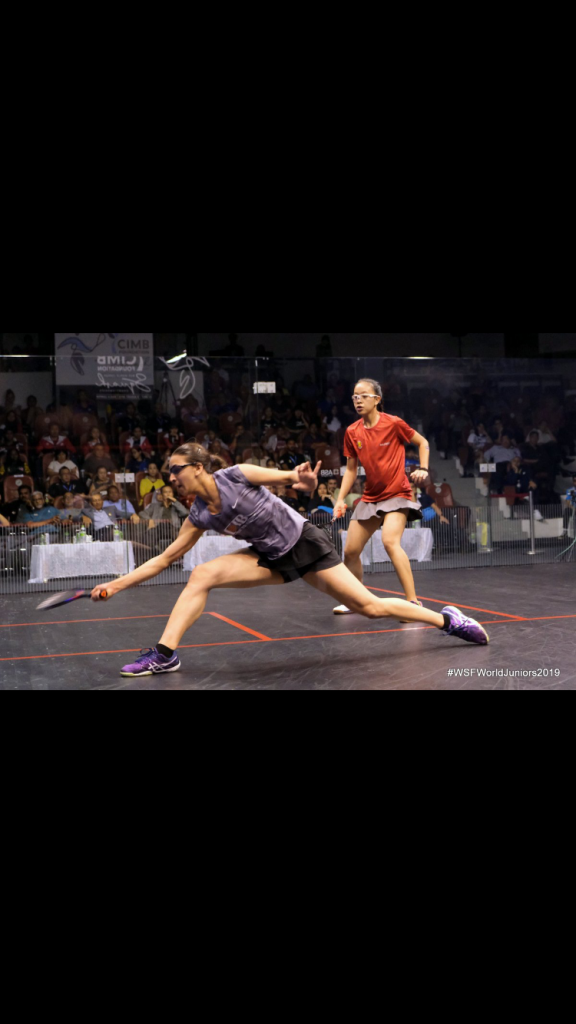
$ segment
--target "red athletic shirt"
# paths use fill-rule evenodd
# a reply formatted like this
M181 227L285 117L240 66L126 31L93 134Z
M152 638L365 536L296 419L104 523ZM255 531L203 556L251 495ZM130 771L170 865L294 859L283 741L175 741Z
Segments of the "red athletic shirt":
M344 443L344 453L347 458L357 458L365 469L367 477L366 488L362 500L367 503L378 503L399 496L412 500L412 492L405 470L406 455L405 445L411 443L416 431L399 418L382 413L376 426L370 429L365 428L363 418L351 425L346 432Z

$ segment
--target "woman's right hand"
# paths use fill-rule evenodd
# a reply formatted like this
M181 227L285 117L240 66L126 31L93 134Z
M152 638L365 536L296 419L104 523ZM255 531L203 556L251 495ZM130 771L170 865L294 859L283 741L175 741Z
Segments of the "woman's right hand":
M111 583L99 585L95 587L91 594L91 600L95 601L108 600L115 595L116 591L114 582ZM101 597L102 592L106 592L106 598Z
M343 517L347 513L348 509L346 502L342 500L338 500L335 506L333 517L333 521L337 520Z

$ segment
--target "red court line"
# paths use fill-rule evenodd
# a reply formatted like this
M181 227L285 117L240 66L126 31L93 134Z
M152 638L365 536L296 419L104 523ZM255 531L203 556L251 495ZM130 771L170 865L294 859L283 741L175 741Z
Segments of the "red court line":
M266 642L276 643L289 641L344 637L403 632L429 630L438 628L433 626L415 624L411 629L402 629L374 630L355 632L281 638L266 638ZM110 651L80 652L61 654L26 656L21 656L10 658L0 658L0 662L23 660L40 660L50 658L64 658L86 656L95 656L109 654L139 653L141 648ZM518 622L525 623L541 621L576 619L576 614L564 616L541 617L522 619L501 619L482 622L481 625L509 625ZM255 644L264 641L254 640L236 641L198 644L180 645L179 650Z
M456 607L491 614L495 614L513 620L523 621L522 617L512 615L508 613L502 613L492 610L470 606L467 606L456 601ZM379 588L367 586L367 589L383 593L390 594L404 598L405 598L404 592L396 592ZM419 595L419 598L424 601L446 605L446 602L437 599L433 599Z
M255 631L247 627L216 612L209 612L211 616L227 623L242 631L252 635L262 641L271 641L271 638Z
M143 620L147 619L170 618L170 613L159 615L127 616L98 619L87 618L76 620L69 620L47 621L13 624L0 624L0 628L17 628L29 626L48 625L64 625L84 623L104 623L109 622ZM209 613L201 613L204 615Z

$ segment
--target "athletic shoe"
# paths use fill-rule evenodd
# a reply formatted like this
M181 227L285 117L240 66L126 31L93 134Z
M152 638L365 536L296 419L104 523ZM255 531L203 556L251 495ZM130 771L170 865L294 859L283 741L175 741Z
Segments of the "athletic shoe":
M351 610L345 605L341 605L335 608L334 608L333 612L335 615L339 615L352 614Z
M414 605L419 607L423 607L423 603L417 600L415 601L409 602ZM411 624L413 620L398 620L400 624Z
M181 663L175 651L172 658L168 658L159 653L155 648L143 650L141 657L137 659L135 663L126 666L122 669L120 674L125 677L151 676L157 674L176 672L181 668Z
M483 645L489 644L490 638L482 626L475 620L471 618L467 618L463 613L456 608L448 606L442 609L442 613L450 618L451 625L447 628L442 629L445 635L458 637L468 642Z

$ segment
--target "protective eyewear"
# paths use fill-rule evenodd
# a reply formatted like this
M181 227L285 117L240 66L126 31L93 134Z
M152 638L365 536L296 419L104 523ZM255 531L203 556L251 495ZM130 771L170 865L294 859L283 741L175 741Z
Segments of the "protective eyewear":
M361 401L366 400L372 398L380 400L380 396L367 394L360 395L352 395L352 402L355 404Z

